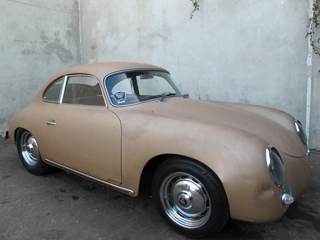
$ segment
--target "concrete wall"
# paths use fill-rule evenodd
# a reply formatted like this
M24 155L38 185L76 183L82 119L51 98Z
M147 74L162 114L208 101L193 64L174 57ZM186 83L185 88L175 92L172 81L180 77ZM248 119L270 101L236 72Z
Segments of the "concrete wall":
M82 63L105 61L129 61L151 63L168 69L184 91L189 93L191 97L206 100L233 101L268 106L286 111L298 118L306 125L307 73L308 42L305 37L311 0L306 1L294 0L214 0L200 0L200 11L195 13L193 20L188 19L193 6L189 0L179 0L143 1L111 0L105 1L79 0L80 19L79 23L78 0L58 1L32 0L0 0L0 70L2 74L0 81L0 101L5 104L0 105L0 132L5 130L12 115L22 108L28 105L37 91L50 76L64 68ZM318 93L320 89L318 68L320 60L314 55L311 98L310 147L320 149L320 115Z
M307 66L308 42L305 37L308 20L308 10L310 6L309 1L291 0L230 0L200 1L200 11L196 12L193 19L189 20L189 14L193 7L189 0L136 1L116 0L100 1L80 0L81 12L83 62L112 61L130 61L151 63L168 69L183 90L193 98L200 98L206 100L232 101L263 105L283 110L290 113L306 125ZM312 123L310 144L311 148L320 148L320 143L317 136L320 130L319 121L320 116L317 97L313 91ZM319 88L318 83L314 82L314 91Z
M27 106L31 101L37 92L50 77L59 71L69 66L78 65L80 61L78 0L70 0L66 1L62 0L49 1L45 0L0 0L0 70L1 74L0 83L0 132L5 131L12 116L21 109Z

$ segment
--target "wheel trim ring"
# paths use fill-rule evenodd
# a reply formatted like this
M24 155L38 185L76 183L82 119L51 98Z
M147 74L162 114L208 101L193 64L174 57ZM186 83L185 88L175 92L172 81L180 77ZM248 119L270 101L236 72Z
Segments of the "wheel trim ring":
M34 166L38 163L40 154L39 151L38 145L36 140L32 134L28 132L24 132L21 137L20 140L20 148L22 156L25 162L30 166Z
M207 191L203 184L196 178L190 174L182 172L176 172L171 174L164 178L160 187L160 200L163 208L167 216L176 224L184 228L191 229L199 228L204 225L209 219L211 215L212 209L211 201ZM186 179L193 184L198 185L201 196L204 198L204 203L200 206L203 210L193 216L187 213L176 204L173 199L176 196L169 196L172 192L172 187L177 185L175 184L181 180L179 179ZM188 217L185 215L189 215Z

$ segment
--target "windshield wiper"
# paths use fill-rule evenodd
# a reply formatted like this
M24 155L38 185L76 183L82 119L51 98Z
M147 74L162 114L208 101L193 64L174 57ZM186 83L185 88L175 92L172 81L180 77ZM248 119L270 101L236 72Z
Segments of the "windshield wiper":
M177 93L166 92L162 94L160 100L161 102L165 97L172 96L177 95L175 94Z

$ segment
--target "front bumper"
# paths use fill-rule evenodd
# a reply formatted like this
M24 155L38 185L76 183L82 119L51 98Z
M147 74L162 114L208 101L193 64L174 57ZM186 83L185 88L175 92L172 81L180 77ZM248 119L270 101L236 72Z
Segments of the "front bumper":
M239 204L236 208L231 208L231 218L244 221L255 222L270 222L278 220L283 216L290 206L290 202L285 203L283 198L286 194L290 195L293 199L296 199L304 193L308 188L311 180L309 160L307 156L300 158L295 158L281 153L282 158L285 166L286 178L284 186L281 188L277 187L271 180L270 184L262 185L260 183L253 181L247 186L247 190L243 200L240 208ZM288 192L288 188L290 188L290 192Z

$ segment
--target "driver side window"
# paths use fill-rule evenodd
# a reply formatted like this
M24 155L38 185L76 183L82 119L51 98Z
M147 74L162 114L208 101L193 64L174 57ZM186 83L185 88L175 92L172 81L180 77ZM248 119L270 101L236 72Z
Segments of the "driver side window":
M89 105L101 106L105 106L104 98L103 97L98 81L93 77L80 75L82 76L69 76L67 80L67 83L64 96L62 103L72 104Z

